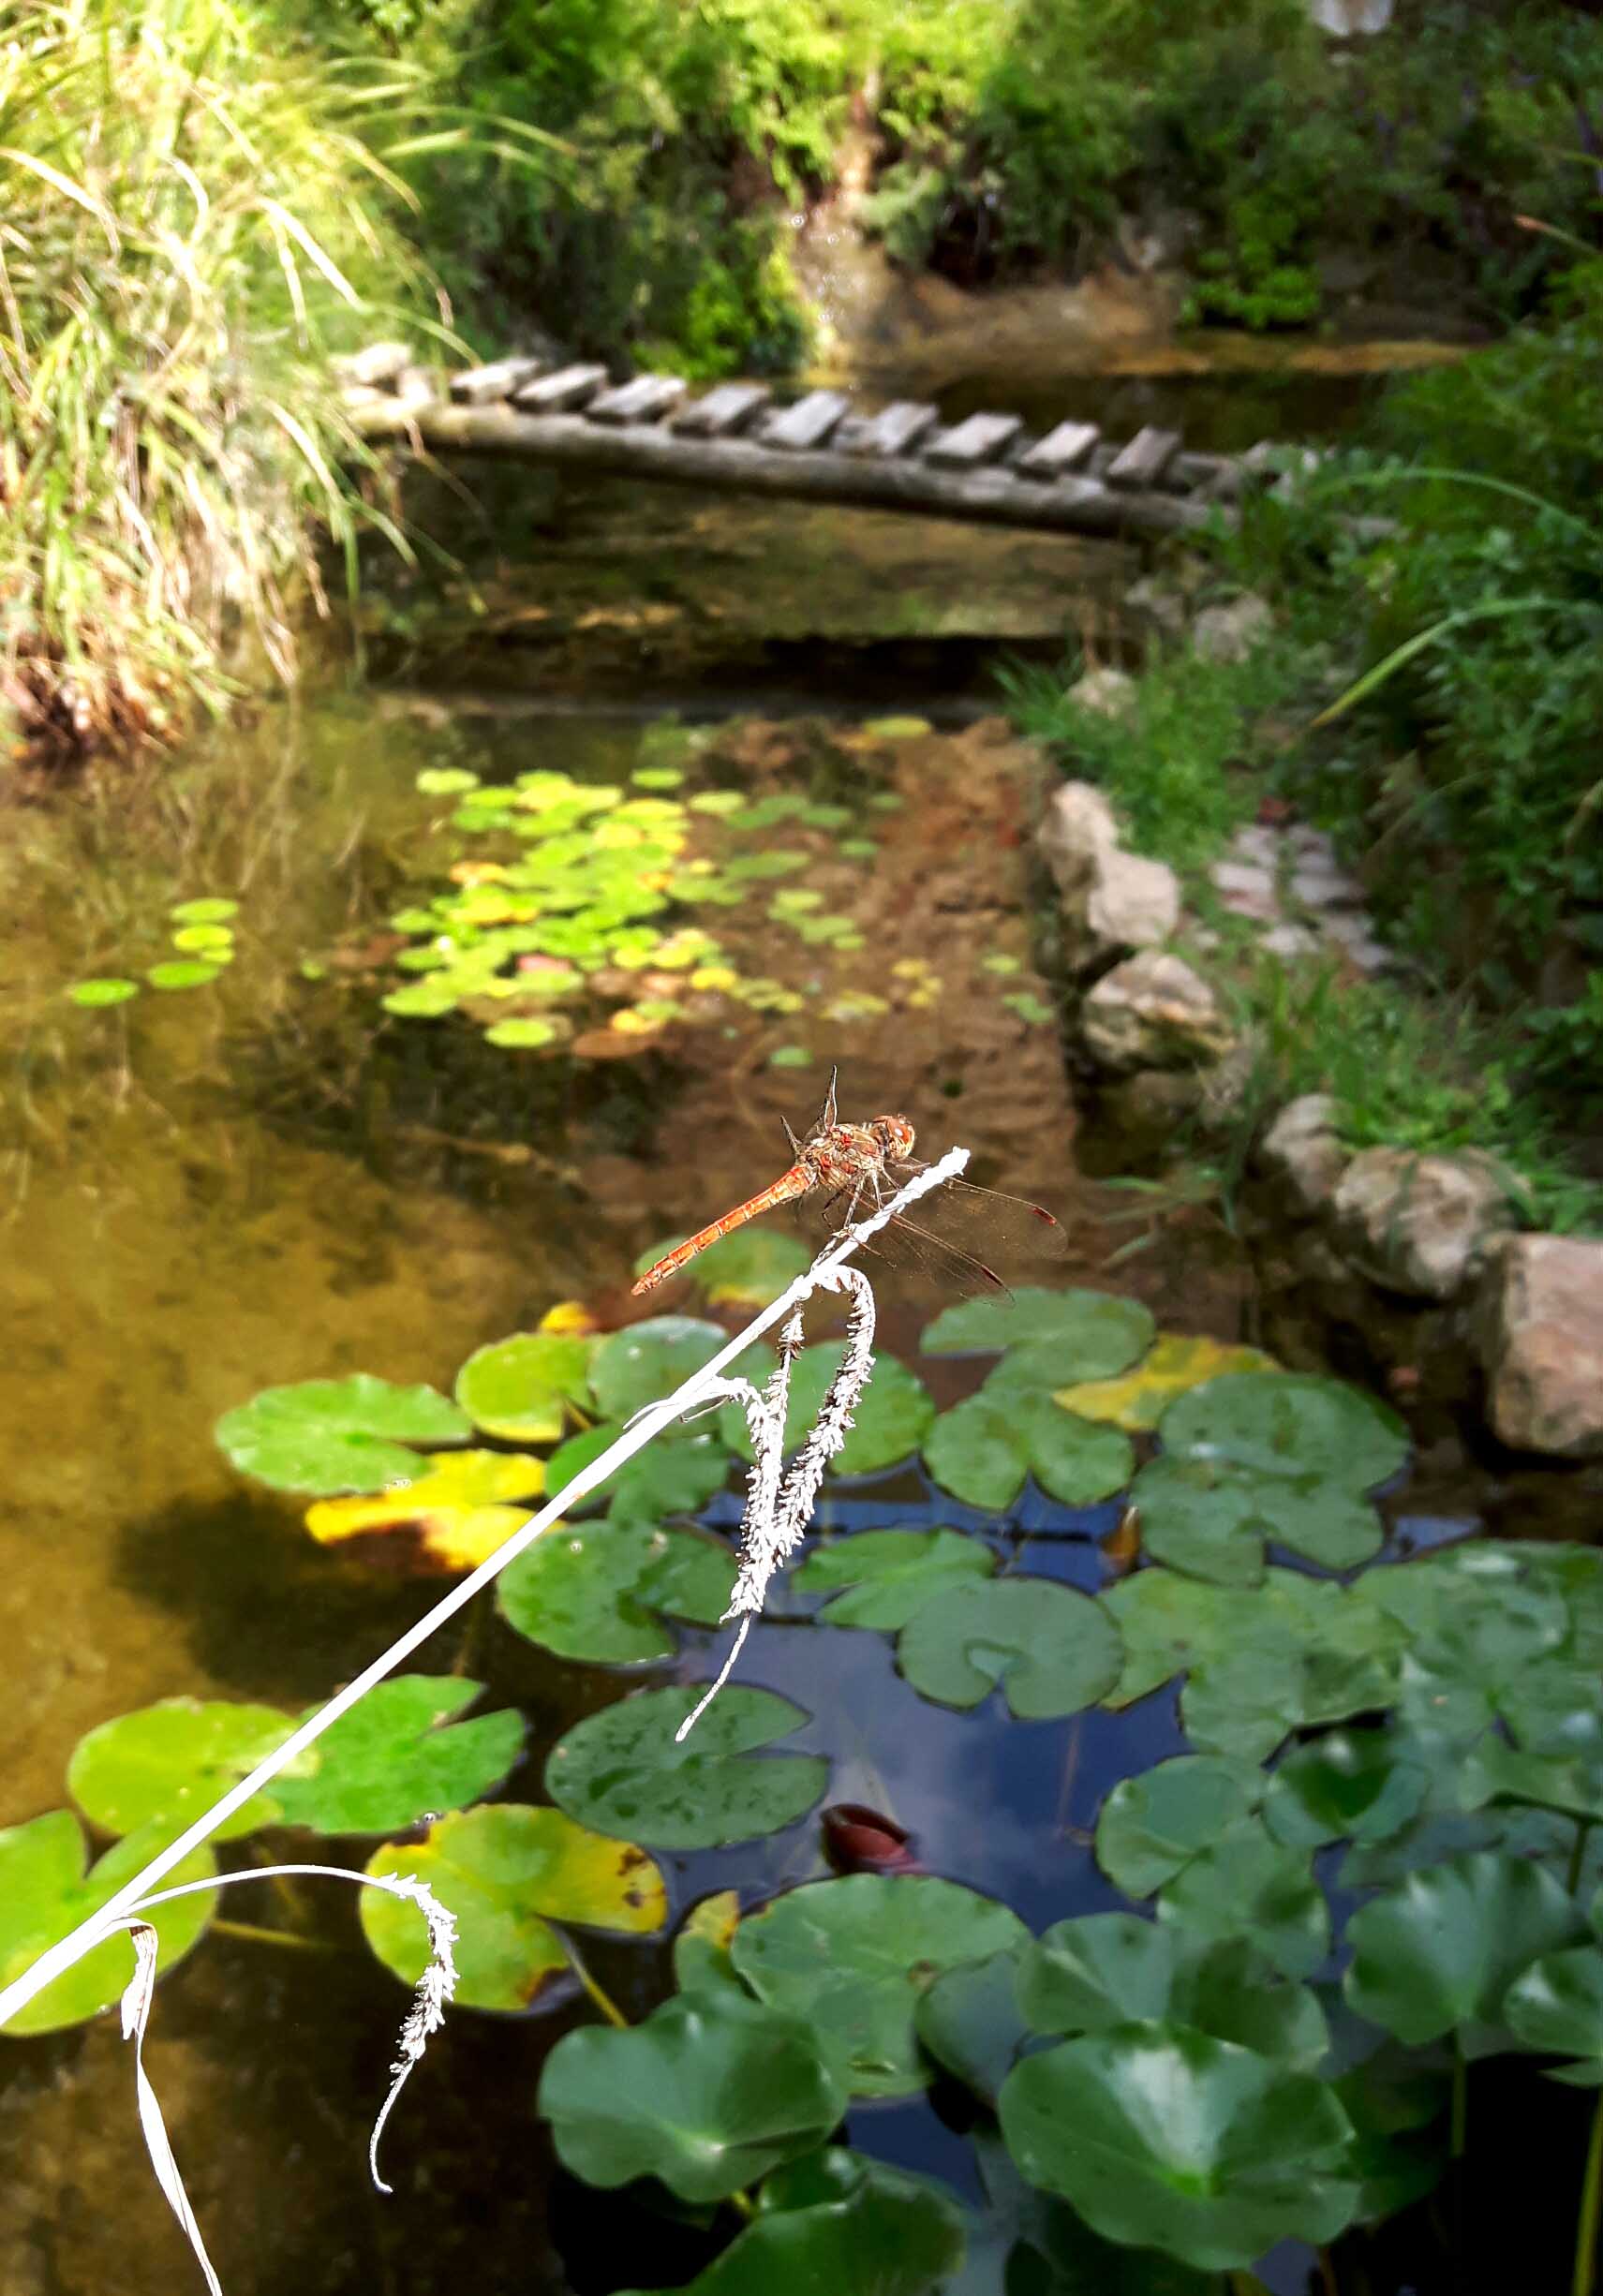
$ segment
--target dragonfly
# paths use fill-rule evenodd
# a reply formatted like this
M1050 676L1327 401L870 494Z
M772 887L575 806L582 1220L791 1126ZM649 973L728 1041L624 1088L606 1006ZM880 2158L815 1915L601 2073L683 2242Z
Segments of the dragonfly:
M870 1214L927 1164L914 1157L914 1126L901 1115L882 1115L860 1126L838 1120L837 1075L834 1072L817 1127L802 1140L785 1124L794 1162L778 1178L663 1255L631 1286L637 1296L670 1281L702 1252L748 1222L792 1202L815 1198L829 1227L836 1232ZM908 1260L935 1276L945 1289L1008 1296L1008 1286L984 1258L934 1230L898 1213L865 1249L887 1257ZM1018 1235L1062 1248L1064 1231L1049 1210L1028 1200L955 1178L944 1182L933 1202L984 1246L993 1236L1004 1241Z

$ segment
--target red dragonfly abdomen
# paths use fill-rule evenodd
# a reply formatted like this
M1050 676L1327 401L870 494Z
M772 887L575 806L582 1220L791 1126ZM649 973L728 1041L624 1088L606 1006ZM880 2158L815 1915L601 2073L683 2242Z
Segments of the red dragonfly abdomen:
M809 1163L799 1161L765 1188L682 1242L650 1267L631 1287L632 1294L638 1296L671 1279L696 1255L734 1229L777 1207L807 1193L818 1184L818 1174Z

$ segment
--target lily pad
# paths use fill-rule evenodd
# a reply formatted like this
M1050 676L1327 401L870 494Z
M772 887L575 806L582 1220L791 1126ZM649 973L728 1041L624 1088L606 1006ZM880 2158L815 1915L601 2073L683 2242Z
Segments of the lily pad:
M675 1980L680 1993L732 1990L745 1997L745 1991L735 1972L728 1951L740 1918L739 1893L732 1889L714 1892L690 1908L674 1939L673 1959Z
M95 1913L148 1862L172 1831L162 1824L127 1834L90 1868L83 1831L72 1813L59 1810L0 1831L0 1985L9 1985L53 1945ZM126 1934L94 1948L14 2016L3 2029L17 2037L54 2031L86 2022L116 2003L135 1971L134 1950ZM215 1910L213 1892L201 1891L156 1906L141 1917L157 1929L157 1973L183 1957L203 1933ZM164 1888L204 1879L216 1871L211 1850L203 1845L164 1878Z
M914 2023L918 1997L945 1969L1023 1946L1029 1932L1010 1908L957 1884L927 1875L862 1875L812 1883L786 1892L743 1918L730 1951L736 1971L761 1998L809 2019L824 2052L853 2096L907 2096L926 2084L929 2072L918 2051Z
M353 1710L332 1726L304 1758L304 1767L276 1782L272 1791L284 1822L329 1834L393 1832L476 1801L503 1783L520 1759L527 1726L516 1711L501 1711L463 1721L453 1720L482 1693L483 1685L465 1677L400 1675L378 1682Z
M1245 2267L1283 2239L1328 2243L1352 2220L1358 2191L1339 2171L1352 2129L1330 2087L1312 2076L1178 2023L1153 2022L1084 2036L1022 2061L1009 2077L999 2102L1003 2137L1027 2181L1066 2199L1103 2236L1134 2245L1156 2246L1194 2266L1218 2271Z
M1204 1846L1159 1892L1159 1918L1178 1925L1193 1937L1218 1942L1247 1940L1284 1975L1297 1979L1310 1976L1328 1956L1331 1941L1328 1905L1313 1874L1310 1854L1277 1842L1254 1817Z
M792 1584L803 1594L839 1589L820 1615L831 1626L898 1631L936 1594L949 1591L955 1583L987 1578L996 1570L997 1554L982 1541L943 1527L924 1531L863 1532L817 1548L794 1575Z
M215 962L197 957L186 957L161 962L147 969L145 978L152 987L165 991L178 991L207 985L219 977L221 967Z
M222 964L230 960L235 937L228 926L216 925L193 925L180 928L171 935L173 946L186 953L207 954L210 963Z
M1389 1479L1404 1463L1409 1448L1406 1428L1395 1413L1356 1388L1315 1375L1251 1370L1218 1377L1180 1397L1164 1415L1159 1429L1165 1453L1225 1460L1265 1475L1293 1478L1316 1477L1351 1493L1368 1490Z
M642 1663L671 1656L678 1645L662 1614L711 1626L724 1616L735 1578L736 1562L728 1545L701 1531L665 1529L649 1521L605 1520L560 1527L536 1542L504 1570L497 1583L497 1607L517 1633L565 1658L612 1664Z
M1105 1696L1119 1679L1123 1658L1119 1634L1106 1614L1091 1597L1048 1579L1015 1577L955 1587L921 1606L898 1637L898 1660L902 1674L922 1696L961 1709L979 1705L994 1687L1001 1687L1011 1713L1020 1719L1045 1719L1079 1711Z
M1578 1910L1556 1878L1540 1865L1489 1849L1411 1873L1401 1886L1361 1907L1347 1925L1353 1958L1344 1981L1345 1997L1357 2013L1415 2046L1457 2031L1467 2055L1504 2046L1499 2026L1505 1997L1514 1978L1539 1958L1574 1944L1584 1931Z
M608 1418L624 1421L646 1405L665 1399L728 1343L729 1334L720 1326L706 1320L666 1314L612 1334L597 1343L590 1366L590 1382L597 1404Z
M645 1851L629 1843L603 1838L552 1809L502 1802L454 1814L431 1826L422 1841L383 1844L366 1863L371 1874L414 1875L425 1881L457 1918L458 2006L514 2013L531 2007L571 1965L552 1920L641 1935L662 1928L667 1899L660 1873ZM428 1961L426 1927L418 1907L381 1891L364 1890L360 1907L364 1931L377 1958L405 1983L415 1986Z
M1144 1466L1131 1491L1131 1502L1139 1511L1142 1543L1150 1557L1193 1576L1227 1585L1253 1586L1262 1582L1265 1541L1273 1540L1332 1570L1346 1570L1373 1559L1383 1544L1384 1532L1376 1512L1363 1498L1315 1476L1274 1476L1210 1457L1166 1454Z
M115 977L97 977L82 981L71 985L66 992L70 1001L86 1008L104 1007L123 1002L141 994L139 984L130 980Z
M413 1481L425 1465L409 1444L457 1443L471 1433L471 1423L458 1407L427 1385L401 1387L364 1372L341 1380L313 1381L267 1389L218 1419L215 1432L220 1446L237 1470L279 1489L331 1495L348 1491L376 1491L392 1483Z
M1266 1820L1278 1840L1310 1849L1342 1839L1366 1844L1386 1840L1402 1830L1417 1815L1432 1780L1420 1756L1393 1732L1372 1728L1332 1731L1293 1751L1276 1769L1266 1801Z
M1112 1295L1079 1289L1058 1290L1025 1286L1016 1291L1010 1299L980 1298L947 1308L922 1334L920 1348L927 1354L993 1352L1048 1342L1054 1352L1056 1384L1107 1378L1128 1368L1150 1345L1156 1330L1153 1317L1141 1303Z
M809 2021L728 1990L668 2000L640 2024L626 2030L593 2025L564 2035L551 2053L540 2084L538 2107L565 2166L593 2186L615 2187L651 2174L691 2203L718 2200L756 2182L782 2162L816 2149L842 2116L846 2096L834 2073L823 2063Z
M167 911L171 922L178 926L221 925L238 914L240 904L236 899L221 896L201 896L174 905Z
M1018 2005L1030 2026L1041 2033L1068 2035L1107 2031L1133 2022L1167 2019L1312 2071L1329 2047L1327 2023L1314 1995L1303 1986L1282 1981L1273 1964L1245 1941L1200 1942L1179 1929L1130 1914L1083 1916L1050 1927L1021 1957L1017 1986Z
M563 1039L566 1024L560 1021L539 1017L513 1017L494 1024L483 1032L485 1042L499 1048L513 1049L541 1049Z
M68 1761L67 1788L87 1818L109 1833L126 1836L143 1826L161 1825L171 1839L284 1741L294 1726L288 1716L272 1707L179 1696L104 1722L81 1739ZM272 1821L276 1810L274 1799L257 1797L218 1829L216 1839L233 1839Z
M457 1375L455 1393L458 1405L484 1431L511 1441L554 1443L559 1438L570 1409L589 1407L588 1368L595 1343L586 1338L545 1332L520 1333L479 1350L468 1358Z
M1215 1756L1186 1755L1172 1758L1115 1785L1102 1807L1095 1836L1096 1859L1108 1878L1134 1899L1151 1895L1211 1844L1234 1831L1249 1819L1262 1799L1266 1781L1253 1766Z
M915 2004L915 2026L919 2041L938 2064L993 2109L998 2094L1030 2030L1030 2022L1022 2011L1017 1992L1022 1954L1011 1948L949 1969L924 1991Z
M1502 2015L1518 2040L1529 2049L1577 2060L1555 2069L1551 2078L1571 2086L1603 2088L1603 1953L1595 1942L1545 1956L1532 1964L1514 1982L1504 1998Z
M799 1729L808 1719L803 1710L775 1693L736 1684L722 1691L682 1744L674 1734L701 1698L705 1684L679 1684L639 1694L582 1719L553 1749L544 1775L547 1788L560 1807L606 1833L638 1834L653 1846L670 1849L708 1848L769 1833L794 1822L820 1799L827 1782L828 1763L817 1756L766 1755L761 1751Z
M417 773L414 785L421 793L431 795L459 794L480 787L480 776L466 768L428 768Z
M1225 1344L1209 1337L1162 1333L1145 1357L1121 1377L1090 1381L1062 1390L1055 1400L1085 1418L1109 1422L1134 1433L1154 1429L1176 1396L1225 1372L1278 1370L1273 1358L1254 1348Z
M614 1520L641 1520L652 1525L668 1516L696 1514L728 1479L731 1459L718 1436L704 1423L697 1428L669 1428L616 1469L605 1484L578 1503L586 1506L604 1501ZM623 1431L622 1424L607 1420L563 1444L548 1461L548 1488L555 1496L585 1467L613 1445Z
M1003 1513L1017 1502L1031 1473L1048 1494L1068 1505L1089 1505L1110 1496L1129 1483L1135 1463L1129 1438L1117 1429L1077 1418L1043 1394L1025 1390L1012 1396L984 1391L953 1406L936 1419L924 1443L924 1460L938 1486L970 1505Z
M331 1545L364 1536L387 1540L387 1561L410 1541L413 1560L423 1568L454 1571L474 1568L528 1519L529 1506L512 1502L531 1500L544 1489L545 1462L527 1455L480 1450L428 1455L417 1463L425 1470L412 1482L385 1493L321 1500L306 1509L306 1529L319 1544Z
M833 1473L849 1475L875 1474L915 1453L935 1420L935 1404L921 1382L893 1355L877 1355L870 1382L853 1409L853 1421L843 1445L831 1463ZM845 1355L844 1342L837 1341L806 1347L792 1368L784 1444L788 1452L797 1447L809 1430ZM745 1459L752 1457L747 1420L738 1404L725 1404L718 1421L724 1441Z
M749 1226L719 1240L691 1262L690 1272L712 1305L765 1306L779 1296L810 1264L810 1254L798 1239L776 1231ZM783 1065L775 1055L770 1057L772 1064Z

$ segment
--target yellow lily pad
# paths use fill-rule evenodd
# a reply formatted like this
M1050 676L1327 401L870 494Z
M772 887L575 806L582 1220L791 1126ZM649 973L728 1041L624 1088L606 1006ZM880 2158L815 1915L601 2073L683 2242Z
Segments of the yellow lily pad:
M540 1332L569 1336L587 1336L596 1332L600 1327L590 1309L581 1300L566 1300L556 1303L540 1320L537 1328Z
M1141 1362L1122 1375L1069 1386L1055 1392L1054 1400L1081 1417L1112 1424L1132 1432L1154 1429L1174 1397L1222 1373L1281 1369L1273 1357L1250 1346L1227 1344L1204 1336L1161 1334Z
M374 1495L321 1501L308 1508L304 1520L318 1543L334 1545L364 1534L408 1538L413 1543L415 1563L421 1569L453 1572L476 1567L528 1518L529 1506L507 1503L532 1500L544 1489L545 1462L530 1456L482 1450L434 1455L427 1459L428 1472L409 1485Z

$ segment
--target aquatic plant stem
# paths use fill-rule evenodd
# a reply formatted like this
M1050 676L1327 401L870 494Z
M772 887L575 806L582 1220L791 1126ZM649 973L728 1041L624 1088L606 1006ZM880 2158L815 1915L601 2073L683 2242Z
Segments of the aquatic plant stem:
M1577 2227L1577 2235L1571 2296L1593 2296L1596 2282L1600 2214L1603 2215L1603 2090L1599 2090L1595 2100Z
M563 1515L696 1403L720 1388L724 1370L764 1332L785 1320L829 1280L860 1244L908 1205L965 1170L970 1152L958 1147L911 1179L871 1215L848 1226L813 1265L670 1397L642 1412L607 1450L576 1473L557 1496L525 1522L500 1548L177 1837L99 1908L0 1991L0 2028L96 1944L116 1931L151 1890L402 1663L415 1652Z
M1579 1891L1586 1846L1591 1833L1594 1820L1583 1818L1578 1820L1566 1879L1566 1889L1573 1896Z
M336 1953L340 1948L329 1940L308 1936L255 1923L216 1916L208 1926L212 1936L225 1936L254 1944L260 1944L280 1948L325 1954Z
M1462 2049L1462 2037L1455 2034L1451 2089L1450 2155L1455 2162L1462 2161L1465 2151L1467 2128L1467 2065Z
M591 1973L571 1938L561 1932L554 1929L571 1967L584 1992L606 2021L616 2028L622 2030L628 2029L629 2021Z

